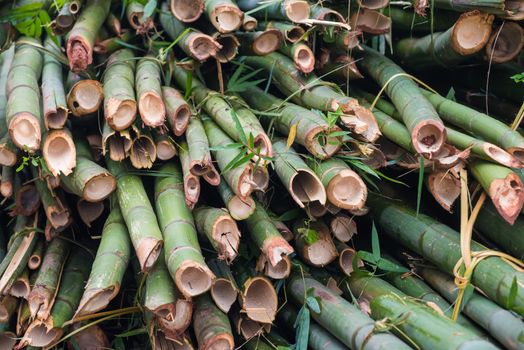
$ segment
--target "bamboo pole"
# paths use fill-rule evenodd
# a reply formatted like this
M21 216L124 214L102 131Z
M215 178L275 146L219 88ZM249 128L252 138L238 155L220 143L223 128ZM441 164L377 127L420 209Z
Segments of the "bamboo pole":
M184 99L181 93L177 90L171 87L166 86L162 86L162 96L164 101L166 112L166 118L171 130L176 136L180 136L185 133L187 127L190 120L191 112L189 105Z
M287 42L294 43L300 40L304 36L305 32L303 28L298 25L286 22L275 21L263 22L259 21L256 27L260 30L263 30L271 28L276 29L280 31Z
M33 184L29 183L20 187L15 194L15 208L12 213L18 215L30 216L36 213L40 206L40 197L38 192L36 188Z
M253 214L256 205L251 195L244 200L239 197L240 196L235 195L229 186L226 181L220 181L217 189L232 218L236 220L242 220L246 219Z
M42 92L43 106L44 124L47 129L62 129L67 120L68 112L63 82L62 69L60 62L55 57L60 51L59 47L55 44L51 38L47 38L43 44L48 53L44 54L43 59L42 82Z
M198 201L200 194L200 179L196 174L191 173L189 148L188 144L184 141L180 141L178 147L179 157L183 175L184 194L185 202L188 208L192 210Z
M281 45L278 50L293 60L297 69L306 74L310 73L314 70L315 66L315 57L313 51L303 42L299 41L289 45Z
M183 22L188 22L188 23L196 21L200 17L204 10L204 0L170 0L170 9L172 14L178 19Z
M146 125L152 127L158 127L164 124L164 122L166 115L166 108L162 99L161 80L161 74L160 67L152 56L145 56L138 61L136 68L135 80L136 94L138 101L138 107L142 121Z
M233 32L239 29L243 22L244 13L239 9L235 2L228 0L204 0L205 8L205 12L208 18L208 19L217 30L222 33L228 33Z
M213 164L209 148L209 143L207 135L201 120L197 117L189 118L189 122L185 134L188 145L189 159L189 171L195 176L204 176L205 181L211 181L210 184L217 185L220 181L220 177Z
M121 212L129 232L130 237L139 261L141 270L146 273L153 266L160 255L161 249L163 245L163 238L157 218L146 193L142 181L138 176L130 174L125 165L106 159L109 170L117 180L117 187L116 194Z
M119 207L117 203L114 203L110 213L103 227L102 236L84 291L74 315L75 318L91 314L103 309L118 295L125 271L129 263L131 246L130 237Z
M71 174L76 166L76 149L71 132L67 129L62 129L60 130L50 130L44 137L44 141L42 147L42 153L47 166L47 167L53 176L58 176L60 175L67 176Z
M44 240L40 237L35 245L34 249L29 259L28 264L28 268L31 270L37 270L41 266L43 254L44 252Z
M242 55L266 55L278 50L281 46L283 42L283 36L279 30L270 28L264 31L244 32L238 32L236 35L240 43L239 50Z
M220 310L211 300L207 294L205 294L195 298L195 311L193 321L193 327L200 350L219 349L232 350L235 346L230 323L227 315Z
M73 116L78 117L89 116L97 111L102 103L104 98L102 85L99 81L90 79L84 79L79 75L69 72L67 79L69 83L67 98L67 105Z
M186 205L182 185L182 174L178 166L168 162L158 170L166 176L157 178L155 182L155 200L158 217L165 241L165 260L170 274L178 288L184 296L189 297L199 295L208 291L211 287L214 276L205 263L198 243L196 231L191 213Z

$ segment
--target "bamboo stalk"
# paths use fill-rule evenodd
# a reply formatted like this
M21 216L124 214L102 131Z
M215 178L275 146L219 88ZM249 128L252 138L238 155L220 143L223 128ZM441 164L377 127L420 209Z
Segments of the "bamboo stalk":
M484 49L484 59L489 62L502 63L509 62L517 57L524 47L524 29L516 23L508 21L499 26L494 27L491 35Z
M331 290L307 275L303 277L294 275L292 276L287 289L292 298L297 304L302 305L305 301L305 294L308 289L313 297L318 297L318 301L320 305L320 313L311 312L311 317L322 326L346 346L355 349L378 349L382 348L395 349L410 349L410 347L388 332L374 332L375 326L374 321L359 309L331 291Z
M287 42L294 43L300 40L305 34L305 31L301 26L290 23L277 21L261 22L259 21L257 28L260 30L270 29L270 28L279 30L282 34Z
M229 186L226 181L220 181L217 189L232 218L236 220L242 220L246 219L254 213L255 209L255 203L251 195L244 200L239 197L240 196L235 195Z
M6 114L6 110L8 99L7 89L9 78L9 73L14 60L15 52L15 45L11 45L9 48L0 54L0 122L4 126ZM4 130L0 132L3 140L8 133ZM8 136L7 139L11 139Z
M170 0L170 9L172 14L178 19L183 22L187 22L188 23L196 21L200 17L204 10L204 0Z
M211 180L210 184L217 185L220 181L220 177L213 164L209 148L209 143L207 135L201 120L197 117L189 118L189 122L185 134L188 145L187 149L189 153L189 171L195 176L203 176L206 181Z
M333 241L328 227L321 221L308 222L302 219L296 222L293 228L295 248L298 254L306 264L318 267L323 267L335 260L338 255L338 253Z
M14 174L13 169L12 167L7 166L3 165L5 166L2 166L2 170L0 186L0 192L3 196L7 198L12 196L13 192L13 178Z
M4 166L13 167L17 163L18 153L18 148L14 144L9 134L7 133L0 138L0 165Z
M43 254L44 254L44 241L41 237L39 238L38 238L33 251L29 259L28 264L28 268L31 270L37 270L41 266Z
M236 2L243 11L253 11L258 8L258 10L252 13L255 17L262 18L277 19L300 23L310 18L310 6L307 1L301 0L277 0L268 5L261 0L240 0Z
M115 203L104 225L101 240L82 296L75 312L74 318L94 313L105 308L119 293L123 277L126 269L129 263L131 246L129 234L120 210L119 206Z
M201 62L203 62L210 58L215 56L220 47L218 43L210 36L205 34L194 28L190 28L190 31L185 34L177 44L187 55ZM169 5L167 1L162 4L162 11L159 17L162 27L172 40L177 40L186 31L186 25L170 13L168 9Z
M50 38L46 38L44 45L45 49L51 53L44 54L43 60L42 81L42 92L43 106L44 124L47 129L62 129L67 120L68 112L63 82L62 69L60 62L53 56L60 52L56 44ZM58 24L59 15L56 20Z
M377 225L382 228L382 232L395 239L410 249L420 254L446 272L452 273L454 266L461 256L459 240L459 234L447 226L436 221L432 218L422 214L416 215L415 211L384 198L373 195L369 195L368 204L371 209L371 213ZM523 279L522 274L496 256L479 262L472 275L472 283L483 291L489 298L501 305L506 307L510 292L511 281L515 278L519 281ZM511 309L520 312L521 307L524 303L524 297L519 289L515 298L515 302ZM472 251L486 250L484 246L472 241L471 246Z
M190 154L188 150L188 145L185 141L180 141L178 147L178 151L183 175L184 193L185 202L188 208L192 210L198 201L200 194L200 181L199 177L191 172L190 161Z
M341 213L337 213L331 220L329 225L334 237L341 242L345 243L350 241L358 232L357 227L355 220L351 217Z
M147 272L154 265L160 254L163 244L163 238L157 218L146 193L141 179L135 175L131 175L124 165L108 159L106 160L109 170L117 180L117 189L116 193L123 218L129 231L129 235L140 263L140 267L143 272Z
M160 172L166 175L165 177L157 177L155 184L155 200L158 217L165 241L165 259L170 274L178 288L184 296L190 297L202 294L210 289L214 275L205 264L197 239L197 235L191 213L185 203L184 194L182 186L182 174L179 168L172 163L168 163L160 168Z
M491 34L494 16L476 11L470 11L462 14L454 25L445 32L437 32L421 38L406 38L397 42L395 46L395 54L397 58L403 65L415 67L422 69L426 67L443 66L448 67L455 66L465 61L472 56L480 52L487 44Z
M200 350L219 349L233 350L235 345L228 316L220 310L211 300L208 295L204 294L195 298L195 311L193 321L193 326L198 344Z
M181 93L177 90L171 87L163 86L162 89L162 96L165 104L166 114L167 121L170 127L172 132L177 136L181 136L185 132L187 127L190 120L191 112L189 105L184 99Z
M274 161L274 167L277 174L281 181L286 187L295 202L302 208L307 204L317 202L321 205L325 205L327 200L327 195L321 181L292 148L288 148L284 139L277 139L273 141L273 146L275 154Z
M73 116L80 117L88 116L96 112L99 108L103 101L104 97L102 85L99 81L90 79L82 79L80 76L70 72L67 79L73 84L69 87L69 91L67 95L67 105Z
M283 36L279 30L270 28L264 31L244 32L238 32L236 35L240 43L239 50L242 55L266 55L278 50L281 46L283 41Z
M69 34L67 42L66 51L69 62L70 69L75 73L85 71L93 60L93 48L97 32L102 26L109 13L111 1L99 0L88 0L84 9L75 23Z
M191 323L193 308L193 304L191 300L184 297L174 284L165 265L164 259L160 259L147 275L145 290L145 300L144 304L145 308L151 312L157 320L162 331L169 338L178 338L184 333Z
M92 156L90 148L86 141L78 138L75 143L76 149L76 166L73 172L70 176L61 176L61 180L67 189L83 199L90 202L98 202L103 200L110 196L116 189L116 182L115 177L104 168L94 162Z
M260 203L255 202L255 211L245 221L249 233L251 238L259 248L263 254L265 254L269 260L271 265L274 267L286 256L292 253L293 249L282 236L264 208Z
M34 45L40 45L39 40L26 37L22 37L18 42L20 46L16 49L14 59L8 75L8 82L6 90L8 98L5 113L5 118L12 141L19 148L30 152L34 152L40 148L41 136L41 117L40 106L41 96L38 82L41 74L43 61L41 54Z
M217 307L224 313L228 313L237 299L238 293L238 286L237 286L231 271L228 265L224 260L214 259L207 262L210 269L216 276L210 290L210 295Z
M453 26L460 15L461 14L453 11L447 11L439 9L435 9L435 14L433 17L433 21L429 21L425 13L413 13L405 10L399 7L390 6L383 9L383 13L391 19L393 31L407 32L419 34L428 34L432 32L438 32L445 31ZM423 7L421 12L425 12L425 7Z
M36 169L32 166L32 174L35 179L34 182L38 192L39 192L41 201L48 221L53 228L60 231L64 229L71 224L71 220L72 220L69 209L66 204L57 193L50 191L45 181L41 178Z
M310 73L314 70L315 66L315 57L313 51L304 42L298 41L290 45L281 45L278 50L293 60L297 69L306 74Z
M73 137L68 129L61 129L59 130L51 130L45 135L42 149L42 153L47 166L52 175L57 176L61 174L66 177L71 174L76 166L76 149L75 144L73 141Z
M164 124L164 122L166 115L166 108L162 99L161 80L161 74L160 67L152 56L147 56L140 59L137 64L135 78L136 94L138 101L138 107L142 121L146 125L152 127L158 127Z
M475 161L468 165L474 177L481 185L490 197L495 207L499 213L508 223L513 224L520 213L524 204L524 197L523 184L517 174L510 169L496 164L480 161Z
M242 26L244 14L232 0L204 0L205 8L205 12L208 18L208 19L217 30L222 33L229 33L237 30Z
M119 131L126 129L133 123L136 117L137 107L134 88L135 78L135 62L133 52L128 49L123 49L115 52L108 59L103 79L104 90L104 108L105 118L107 122L112 129Z
M218 258L230 263L235 259L238 253L238 246L241 234L235 221L229 214L226 209L215 208L213 207L199 206L193 212L193 216L196 224L197 232L206 237L218 254Z
M46 250L43 260L33 287L28 297L29 308L33 319L44 320L48 318L51 312L60 284L63 268L69 254L70 249L69 244L66 240L60 238L56 238L51 241Z
M363 59L357 63L360 67L377 81L381 86L385 86L385 91L396 106L397 110L402 111L402 118L410 133L413 146L417 152L426 157L431 159L434 155L440 151L446 140L446 131L442 122L434 107L429 103L414 82L409 78L397 75L404 74L404 71L390 60L370 48L366 48L363 55ZM394 76L398 76L395 80L390 80ZM398 93L402 90L402 94Z
M161 134L160 132L156 132L153 134L154 138L155 146L157 153L157 158L161 160L165 161L169 160L173 158L177 155L177 151L176 146L173 139L169 135L165 134Z
M122 36L122 28L120 18L116 16L111 12L109 12L104 24L112 33L118 36Z
M27 267L13 282L9 288L9 295L18 298L23 298L27 300L30 293L31 289L29 278L29 271ZM28 259L31 260L32 256Z

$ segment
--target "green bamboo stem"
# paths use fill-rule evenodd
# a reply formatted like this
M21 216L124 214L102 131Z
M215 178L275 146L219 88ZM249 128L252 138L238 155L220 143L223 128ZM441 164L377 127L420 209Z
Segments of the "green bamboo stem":
M500 146L521 161L524 161L524 137L518 132L513 130L505 124L473 109L427 91L422 90L425 96L433 105L441 117L447 122L465 130L480 138Z
M327 195L324 187L321 181L293 149L287 147L286 140L282 139L273 139L273 146L275 154L274 159L274 168L278 176L289 192L295 202L303 209L306 204L311 205L317 202L316 204L325 205L327 200Z
M0 54L0 59L1 63L0 70L0 122L3 126L6 122L5 120L7 103L8 99L7 91L7 87L9 72L13 63L15 52L15 45L11 45L9 48ZM2 139L7 133L7 130L0 131L0 135L2 135Z
M217 163L222 172L222 176L233 191L237 195L244 200L250 195L253 190L253 165L249 162L242 164L235 164L240 154L243 150L242 149L228 148L227 146L235 142L211 119L205 118L203 122L207 137L213 150L212 152ZM229 169L227 168L229 164Z
M162 86L162 95L164 102L166 111L166 115L167 121L170 127L172 132L177 136L181 136L185 132L187 127L190 120L191 112L189 105L184 99L183 95L177 90L171 87L166 86Z
M308 337L308 347L314 350L324 350L328 349L333 350L343 350L348 348L334 337L330 332L323 328L313 321L310 325ZM297 309L289 304L285 304L279 311L277 319L285 326L287 330L292 331L298 315Z
M248 196L245 200L241 199L239 196L235 195L229 186L226 181L220 181L219 185L217 186L217 190L228 210L232 218L236 220L244 220L251 216L255 210L256 205L252 197Z
M446 317L452 318L453 306L444 299L438 292L433 289L423 280L410 272L402 274L398 273L388 273L381 277L406 294L426 304L431 307L438 307ZM471 321L466 317L459 314L456 321L458 324L479 335L483 335L483 332ZM386 259L401 266L401 263L390 256L386 256ZM454 299L449 302L454 302Z
M293 249L282 236L269 216L263 205L258 202L255 202L256 206L252 215L248 217L245 221L249 234L251 238L259 248L263 254L267 256L272 266L276 266L283 258L293 252Z
M461 258L461 253L458 233L447 226L436 221L431 217L421 214L417 216L415 210L375 195L370 195L367 202L376 224L381 228L381 232L398 241L403 245L419 254L436 265L442 270L451 274L456 263ZM508 305L511 286L514 279L518 281L524 280L524 276L499 258L494 257L479 262L472 275L472 283L479 288L491 299L503 306ZM520 314L524 314L524 292L519 288L515 297L515 301L511 309ZM471 251L481 251L487 249L483 246L472 240L471 245Z
M69 91L67 95L67 105L69 109L74 117L81 117L88 116L98 111L99 107L102 103L104 98L102 85L99 81L90 79L84 79L79 75L70 72L67 77L67 88Z
M137 105L135 98L135 65L136 65L133 52L128 49L123 49L117 51L110 56L107 62L106 69L103 77L104 105L104 109L105 119L111 128L118 131L128 128L134 121L136 117Z
M28 262L28 268L31 270L38 270L41 265L44 252L44 248L45 246L43 237L38 237L33 251Z
M43 61L41 53L34 45L41 45L39 40L26 37L22 37L18 42L18 46L15 52L13 63L9 71L8 82L6 90L8 98L5 111L5 120L13 143L19 148L30 152L34 152L40 148L41 136L41 118L40 103L41 99L40 88L38 84L41 74Z
M159 170L166 177L157 177L155 183L155 200L158 217L165 241L165 260L171 276L184 296L190 297L202 294L210 289L214 276L205 263L198 243L196 231L191 213L186 205L183 189L182 174L180 168L174 164L170 163L163 165Z
M334 158L322 161L316 161L312 160L308 162L311 168L319 178L326 189L327 197L330 203L340 208L353 210L360 209L364 206L367 196L367 189L366 185L357 173L350 169L344 161Z
M203 176L206 181L213 185L220 183L220 177L213 164L209 148L209 142L203 124L199 117L193 117L189 119L185 135L188 144L189 162L189 171L195 176Z
M469 164L469 168L473 176L480 184L492 200L493 204L499 213L508 223L513 224L520 213L524 204L524 200L523 183L517 174L509 168L500 165L482 161L474 161Z
M316 221L310 222L300 219L295 224L293 229L294 237L294 248L303 261L309 265L317 267L323 267L335 260L338 256L338 252L333 241L329 228L321 221ZM311 239L310 235L314 235L314 239Z
M242 32L235 33L240 43L239 50L240 54L248 56L251 55L266 55L278 50L282 45L283 41L283 37L280 31L276 29L267 29L264 31Z
M148 33L154 26L154 15L144 19L144 5L137 1L130 1L126 7L126 16L131 27L136 30L137 34L144 35Z
M359 67L371 76L380 85L384 87L386 92L402 115L403 122L410 132L413 145L417 152L429 158L439 152L446 140L446 131L442 122L434 107L429 103L420 91L417 85L408 77L399 75L405 73L400 67L384 56L369 48L365 48L362 57L363 59L358 62Z
M294 43L298 41L302 38L305 33L304 29L298 25L286 22L275 21L263 22L259 21L257 25L257 29L261 30L270 29L276 29L280 31L287 42Z
M522 11L518 6L518 4L514 4L510 2L506 2L501 0L492 0L484 1L486 0L472 1L465 4L455 0L439 0L434 3L436 8L456 11L461 12L476 10L495 14L501 17L516 20L521 20L523 15Z
M66 176L71 174L76 165L76 148L70 131L66 128L62 129L56 130L49 130L44 136L42 148L42 154L48 169L53 176L57 176L62 175Z
M232 0L204 0L205 10L206 15L213 26L221 33L229 33L238 30L242 26L244 14Z
M446 317L424 304L408 298L402 292L381 279L364 275L354 276L349 279L349 285L352 293L364 302L368 303L371 310L371 316L375 319L394 323L393 331L405 338L411 343L422 349L436 349L465 348L472 347L476 349L499 349L496 346ZM402 323L394 321L402 318ZM428 330L432 331L431 335L427 334Z
M172 14L181 21L190 23L196 21L200 17L204 10L204 0L186 1L170 0L170 9Z
M399 41L395 45L395 55L397 59L401 64L419 69L438 66L450 67L458 65L479 52L484 48L490 37L494 16L476 11L463 13L455 24L445 32L438 32L419 38L405 38ZM470 36L466 36L469 32Z
M35 167L31 167L33 177L35 178L34 183L40 195L40 197L47 219L53 228L60 231L70 225L72 220L69 209L64 201L55 193L50 191L45 180L40 177Z
M317 72L323 76L329 77L334 80L340 83L345 83L349 81L354 80L362 79L363 77L356 64L356 61L350 56L345 53L337 56L327 56L327 62L319 62L319 67L317 67ZM329 53L325 54L328 55Z
M212 301L207 294L196 297L195 300L195 310L193 322L193 326L198 344L200 349L205 350L218 348L227 349L234 349L234 341L230 323L227 315L220 310Z
M163 238L157 218L147 195L140 177L130 174L124 164L118 163L106 158L106 160L109 170L117 180L117 189L116 193L121 212L129 232L130 237L139 261L141 270L146 273L153 266L160 255L161 249L163 245Z
M170 338L178 338L184 333L189 326L191 322L193 307L192 301L184 297L175 286L163 259L159 260L147 275L146 279L144 308L152 312L164 334Z
M162 133L158 131L154 131L153 136L157 153L157 158L160 160L167 161L173 158L177 155L177 150L175 142L171 136L166 133Z
M383 12L386 16L390 17L392 22L392 27L394 31L411 32L415 33L428 34L432 32L439 32L446 31L454 25L460 14L452 11L438 10L433 17L433 24L430 18L422 16L410 11L406 11L399 7L390 6L385 8Z
M331 290L307 275L302 278L302 276L294 275L289 282L287 290L293 301L300 305L304 304L306 292L310 295L317 298L320 305L320 313L311 311L311 317L346 346L353 349L361 349L365 350L376 349L410 349L410 347L388 332L375 332L375 324L372 319L353 305L331 291Z
M62 129L67 119L68 113L63 82L62 67L59 61L50 53L45 53L43 60L44 60L42 74L42 92L43 104L44 124L47 129ZM45 40L44 46L46 50L56 55L59 51L59 49L50 37Z
M512 313L497 305L477 292L474 292L464 303L462 311L464 313L487 331L504 346L509 349L518 349L523 347L523 343L522 334L524 334L524 323ZM417 268L417 272L421 273L422 277L434 288L450 302L455 302L458 292L457 288L452 279L452 278L441 272L430 268Z
M55 297L59 287L63 268L69 254L70 247L68 241L60 238L56 238L51 241L46 250L43 260L33 287L28 297L29 306L32 318L36 318L40 320L44 320L48 318L55 301Z
M310 6L307 1L301 0L277 0L268 5L261 0L237 0L238 5L242 11L250 12L255 11L251 13L254 17L265 19L274 19L295 22L301 22L310 18Z
M184 193L185 202L188 208L192 210L198 201L200 194L200 181L199 177L191 172L190 162L191 162L188 144L184 141L180 141L178 147L179 157L183 175Z
M211 207L201 206L193 210L193 216L196 224L197 232L206 237L218 254L218 258L230 263L235 259L238 253L238 247L241 234L234 219L230 215L226 209L217 208Z
M238 296L238 287L228 264L223 260L214 259L206 261L211 271L215 274L216 278L213 282L210 292L211 297L218 308L224 313L228 313Z
M162 5L159 19L162 26L165 31L172 40L178 40L177 45L189 56L198 61L203 62L210 58L215 56L220 46L211 36L207 35L192 27L186 27L186 23L184 23L178 19L169 12L169 5L167 0Z
M45 320L36 320L31 323L20 342L20 346L28 345L38 347L46 347L58 340L64 333L64 323L72 319L74 312L78 306L91 266L92 258L84 249L79 248L72 251L66 263L65 263L60 285L56 298L49 317Z
M93 50L97 54L102 55L107 54L105 55L110 55L116 51L120 49L124 49L127 43L132 43L136 39L136 35L132 32L128 30L122 32L120 36L111 37L101 41L98 41L95 45Z
M92 314L107 307L110 301L114 299L119 292L125 271L129 263L131 248L131 243L128 231L118 204L114 203L110 213L104 225L102 233L102 237L83 294L75 313L75 318L81 316Z
M110 11L111 1L101 0L88 0L85 7L68 35L66 50L70 68L74 72L81 72L86 70L93 60L93 48L98 31L102 26Z
M136 68L135 80L136 94L138 101L138 107L141 118L145 125L152 127L158 127L164 124L164 122L166 115L166 109L162 97L163 96L161 88L161 71L159 65L152 56L145 56L138 61Z

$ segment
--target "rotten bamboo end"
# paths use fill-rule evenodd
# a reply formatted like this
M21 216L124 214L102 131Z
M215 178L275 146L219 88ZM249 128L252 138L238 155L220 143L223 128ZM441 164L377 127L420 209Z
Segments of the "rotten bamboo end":
M464 56L468 56L477 53L483 49L490 38L494 16L492 15L475 10L476 11L467 12L462 14L453 27L451 38L451 45L456 52Z
M522 210L524 203L524 191L522 182L518 176L514 173L510 173L503 179L496 179L492 181L489 190L489 195L494 205L498 212L506 221L512 225Z
M417 153L421 154L430 159L440 151L446 140L446 130L442 122L430 119L428 120L424 120L418 123L412 130L411 135L412 143Z
M223 34L216 37L215 39L219 44L222 47L217 51L216 56L220 63L226 63L231 61L237 56L240 43L237 37L233 34Z
M218 278L214 280L210 290L210 294L213 300L219 309L224 313L228 313L232 306L235 302L238 295L238 291L234 284L228 279L224 278Z
M79 73L87 70L88 65L92 64L92 48L90 44L86 40L84 37L78 35L69 37L66 46L66 51L69 63L70 70L75 73Z

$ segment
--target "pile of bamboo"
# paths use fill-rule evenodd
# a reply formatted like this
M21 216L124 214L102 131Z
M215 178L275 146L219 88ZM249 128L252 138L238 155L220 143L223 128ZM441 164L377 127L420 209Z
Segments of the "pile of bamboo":
M0 5L0 193L3 198L0 225L0 349L66 347L78 349L127 348L226 350L245 346L249 349L292 348L296 350L357 349L524 349L524 237L524 137L519 127L523 112L524 92L515 80L523 69L524 2L504 0L459 2L418 0L406 8L381 0L340 1L274 0L107 0L65 1L23 0Z

